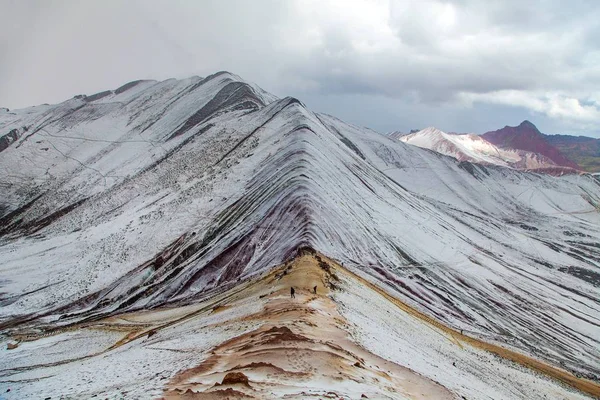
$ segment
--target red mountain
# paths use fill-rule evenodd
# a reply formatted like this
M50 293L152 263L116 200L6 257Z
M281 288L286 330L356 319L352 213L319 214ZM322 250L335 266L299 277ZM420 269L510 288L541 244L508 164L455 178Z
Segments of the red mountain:
M488 132L482 135L486 140L499 147L507 149L517 149L524 150L540 154L546 156L558 165L577 169L581 169L577 164L566 157L555 147L550 144L542 133L538 130L534 124L526 120L522 122L519 126L513 127L507 126L498 130Z

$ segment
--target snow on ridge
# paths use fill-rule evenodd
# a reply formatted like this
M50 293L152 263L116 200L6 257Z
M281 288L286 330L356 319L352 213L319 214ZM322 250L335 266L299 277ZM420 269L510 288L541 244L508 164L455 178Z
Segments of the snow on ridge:
M498 149L478 136L473 134L448 134L434 127L430 127L400 139L406 143L433 150L456 158L460 161L465 161L480 162L505 166L509 164L502 159Z
M600 190L593 178L585 176L552 177L463 163L403 144L323 114L313 114L296 99L286 98L250 108L245 96L196 120L192 119L230 83L225 75L218 79L160 82L145 90L120 108L85 106L73 112L44 115L44 128L8 147L0 158L0 165L16 172L9 178L14 191L7 192L6 212L18 211L0 245L2 289L12 301L1 309L3 320L33 313L32 327L61 325L135 309L188 303L236 284L288 259L299 246L310 246L388 284L403 299L443 322L519 348L583 373L598 373L600 361L593 351L600 339L590 314L599 312L590 264L598 256L596 248L588 244L600 238L598 205ZM168 141L186 123L190 129ZM443 132L432 131L432 136L445 138ZM33 132L41 122L29 121ZM35 167L22 163L26 155ZM561 325L559 333L549 320Z
M525 170L534 169L540 170L555 168L556 164L545 156L521 150L499 148L482 137L475 134L450 134L433 127L429 127L415 133L399 137L398 139L406 143L435 151L439 153L453 157L460 161L466 161L488 165L495 165Z

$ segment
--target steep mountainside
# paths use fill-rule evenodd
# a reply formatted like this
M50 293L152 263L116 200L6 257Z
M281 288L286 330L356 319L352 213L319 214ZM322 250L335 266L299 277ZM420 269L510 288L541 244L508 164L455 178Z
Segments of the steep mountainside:
M485 133L481 136L491 143L499 147L507 149L518 149L540 154L547 157L560 166L578 169L578 165L564 155L555 147L548 142L547 137L538 130L535 125L528 121L523 121L520 125L513 127L506 126L501 129Z
M404 133L400 131L395 131L387 133L387 136L394 139L399 139L404 136L415 133L419 131L419 129L413 129L408 133Z
M582 136L560 135L545 135L546 140L569 159L577 163L581 169L590 172L600 172L600 139Z
M27 338L18 348L4 353L4 360L12 369L0 373L10 379L8 396L17 391L19 397L115 398L216 399L220 398L295 399L319 398L356 399L360 398L383 399L502 399L513 398L540 399L556 398L585 399L585 395L562 385L549 376L592 394L600 392L600 386L517 353L474 338L472 333L461 332L445 327L323 255L305 248L293 259L267 273L237 285L233 288L187 306L125 313L33 340ZM291 285L296 288L295 298L288 296ZM532 374L529 367L542 374Z
M600 182L590 175L548 176L462 162L345 123L331 116L311 112L297 98L278 99L230 73L221 72L202 79L133 82L116 90L80 97L58 104L0 113L0 135L23 129L0 154L3 196L0 200L0 328L6 344L10 337L34 341L15 349L22 364L0 356L0 376L6 381L26 383L27 391L47 387L62 388L58 377L33 382L36 376L54 376L53 346L83 327L104 340L78 349L92 363L102 357L114 357L124 363L146 354L142 340L129 343L133 335L118 339L119 327L147 310L168 314L242 290L275 267L292 261L302 248L315 249L430 318L431 322L519 352L595 380L600 374L600 263ZM362 291L353 282L340 290L338 307L356 324L357 335L368 335L380 303L357 300L350 291ZM400 350L390 353L382 345L372 345L371 352L411 369ZM378 340L391 346L398 341L394 316ZM189 326L183 331L209 352L208 339ZM534 376L525 374L513 387L532 387ZM184 364L165 365L164 375L171 379ZM418 371L437 383L435 366ZM235 319L235 333L253 324ZM163 328L184 329L182 322L170 322ZM489 384L499 389L512 381L504 379ZM482 362L468 367L494 373ZM112 336L93 330L106 324ZM508 388L515 397L528 397L518 389ZM486 390L474 391L472 398L484 398ZM263 305L253 298L247 307ZM231 337L232 331L219 336L223 341ZM177 330L169 340L184 334Z
M550 159L542 155L521 150L509 149L500 148L487 141L480 136L473 134L449 134L432 127L430 127L417 132L398 138L403 142L423 148L429 149L455 158L459 161L465 161L487 165L496 165L510 167L520 169L535 169L554 168L558 166Z
M388 132L387 136L394 139L399 139L403 136L407 135L407 134L400 131L398 131Z

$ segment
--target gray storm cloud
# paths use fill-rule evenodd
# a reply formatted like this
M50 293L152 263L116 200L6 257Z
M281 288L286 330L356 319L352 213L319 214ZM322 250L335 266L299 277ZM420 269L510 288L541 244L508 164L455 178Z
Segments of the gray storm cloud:
M310 106L379 130L404 129L435 124L446 130L482 131L530 117L547 131L597 134L600 117L600 8L592 1L481 1L467 0L445 1L222 1L206 2L129 1L85 2L5 1L0 18L2 62L0 66L0 106L20 107L47 102L58 102L79 93L89 93L115 87L129 80L144 78L162 79L206 74L227 69L279 95L290 94L305 99Z

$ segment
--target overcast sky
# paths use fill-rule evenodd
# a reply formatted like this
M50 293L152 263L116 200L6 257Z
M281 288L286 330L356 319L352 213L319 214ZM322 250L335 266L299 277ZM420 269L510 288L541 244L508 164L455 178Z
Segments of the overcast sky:
M342 119L383 132L435 126L446 131L481 133L530 119L543 132L600 136L600 5L598 1L509 0L397 1L301 0L273 1L149 1L52 1L0 0L0 106L17 108L44 103L57 103L80 93L90 94L141 78L161 79L206 75L221 70L229 70L279 96L294 95L313 110L329 113Z

